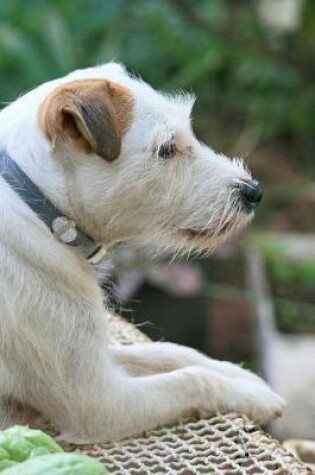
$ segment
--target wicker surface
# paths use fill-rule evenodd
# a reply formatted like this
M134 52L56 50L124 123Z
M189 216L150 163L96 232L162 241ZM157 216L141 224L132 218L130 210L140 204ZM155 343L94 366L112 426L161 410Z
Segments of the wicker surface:
M281 444L264 433L247 418L234 414L213 417L208 420L201 420L189 421L174 427L167 427L152 431L137 438L130 439L119 443L101 444L77 447L72 450L83 452L100 460L105 464L110 474L148 475L177 474L183 475L212 474L232 475L259 474L300 475L313 473L308 469L292 455L283 448ZM134 327L118 317L110 317L110 328L111 340L113 344L130 344L134 342L149 340Z

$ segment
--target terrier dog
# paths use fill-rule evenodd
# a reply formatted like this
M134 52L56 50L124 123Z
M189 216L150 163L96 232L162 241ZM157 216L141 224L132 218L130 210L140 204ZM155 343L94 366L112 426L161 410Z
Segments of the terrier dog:
M108 244L125 240L157 244L174 250L193 249L207 253L232 233L251 221L262 190L239 160L230 160L197 141L191 127L190 116L194 97L183 94L171 96L156 91L144 82L128 74L122 65L110 63L105 65L78 71L40 86L9 105L0 114L1 173L0 180L0 323L0 427L19 422L11 409L16 405L31 407L47 416L60 431L62 439L76 443L106 442L122 439L162 425L172 423L192 413L207 416L216 412L237 411L263 423L282 414L283 402L258 376L231 363L213 360L192 349L168 343L152 343L110 347L107 335L106 303L94 274L93 267L86 257L92 243Z

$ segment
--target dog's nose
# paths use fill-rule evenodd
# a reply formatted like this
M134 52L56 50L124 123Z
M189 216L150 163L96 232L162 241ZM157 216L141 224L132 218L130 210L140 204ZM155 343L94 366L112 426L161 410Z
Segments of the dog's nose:
M258 205L262 198L262 194L263 194L261 185L260 184L257 180L247 180L242 182L240 185L240 189L242 198L245 205L252 207L254 207Z

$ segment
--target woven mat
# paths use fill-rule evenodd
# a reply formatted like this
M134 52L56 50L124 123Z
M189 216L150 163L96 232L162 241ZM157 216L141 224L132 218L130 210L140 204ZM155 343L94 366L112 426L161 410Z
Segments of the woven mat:
M196 475L200 474L245 475L268 474L291 475L308 475L312 473L277 441L262 431L247 418L233 413L222 416L218 416L205 420L194 420L181 423L174 427L167 427L151 431L137 438L133 438L119 443L112 443L72 447L72 450L85 453L102 461L106 466L110 474L147 475ZM136 342L148 341L147 337L126 321L118 317L110 317L109 324L111 340L113 344L130 344Z

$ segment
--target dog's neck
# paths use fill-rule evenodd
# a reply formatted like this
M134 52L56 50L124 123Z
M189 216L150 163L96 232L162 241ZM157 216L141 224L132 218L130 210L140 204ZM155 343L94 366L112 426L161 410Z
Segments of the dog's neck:
M28 114L17 116L15 112L15 103L0 113L0 140L1 148L6 150L7 153L21 169L48 199L60 210L61 214L73 220L80 229L98 241L99 237L97 231L97 227L93 219L84 213L84 207L80 200L80 195L68 182L70 174L67 171L64 164L52 159L50 156L49 146L38 129L36 115L31 112Z

